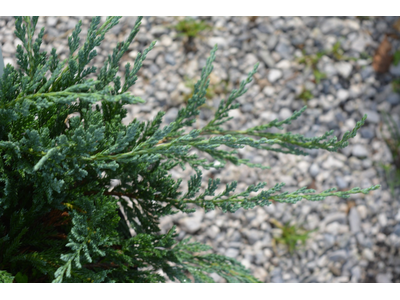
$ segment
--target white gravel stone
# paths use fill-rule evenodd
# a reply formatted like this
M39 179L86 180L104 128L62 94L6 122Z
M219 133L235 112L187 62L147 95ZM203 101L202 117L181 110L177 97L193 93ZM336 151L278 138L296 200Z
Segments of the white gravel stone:
M319 226L320 222L320 218L315 214L308 214L306 220L307 218L306 224L307 222L307 227L309 230L313 230L317 228Z
M54 27L58 22L59 18L57 17L47 17L47 26L52 27Z
M332 233L330 234L337 235L339 231L339 223L337 222L333 222L329 224L328 224L325 229L325 232Z
M327 170L337 169L338 168L342 168L344 165L344 163L338 160L331 156L330 156L322 163L322 167Z
M264 257L268 259L272 257L273 255L273 253L271 249L267 248L266 247L263 251Z
M15 64L14 59L10 58L4 58L3 61L4 61L4 65L5 67L9 64L14 67L15 67Z
M218 228L216 225L213 225L209 227L208 228L206 232L206 233L210 238L215 239L220 232L219 226Z
M216 43L218 46L218 48L222 48L226 47L227 43L228 42L226 38L222 37L210 37L208 43L210 47L214 47Z
M395 217L395 220L399 222L400 220L400 209L399 209Z
M1 48L4 54L5 53L15 53L15 49L14 45L10 42L6 42ZM7 65L5 64L4 64L5 66Z
M274 83L280 79L281 77L282 79L283 74L281 70L273 69L271 69L268 74L268 78L269 82Z
M320 170L320 169L318 165L319 164L313 163L310 168L309 170L310 174L313 177L315 177L319 174Z
M162 45L166 47L167 47L171 46L173 42L172 38L168 35L164 35L161 37L160 44Z
M387 218L385 213L382 213L378 215L378 221L381 227L383 227L387 226L388 223Z
M302 174L306 174L309 168L310 164L306 161L302 161L297 164L297 168L299 169Z
M276 64L276 68L281 69L288 69L292 66L291 65L290 61L286 60L281 60L280 62Z
M375 257L375 256L372 250L368 248L364 248L366 249L363 249L362 253L363 257L369 261L374 261Z
M263 90L263 93L267 96L273 96L275 91L275 89L274 88L270 86L266 86Z
M279 113L279 117L282 121L283 120L287 119L291 117L293 113L290 109L286 108L283 108Z
M352 71L353 67L352 66L349 62L340 62L336 64L335 63L335 67L338 73L343 77L347 79L350 75Z
M358 207L357 205L357 210L361 218L361 219L365 219L366 218L368 214L368 210L366 206L364 205L359 205Z
M340 89L337 93L337 95L338 99L342 102L346 101L349 97L350 94L348 90Z

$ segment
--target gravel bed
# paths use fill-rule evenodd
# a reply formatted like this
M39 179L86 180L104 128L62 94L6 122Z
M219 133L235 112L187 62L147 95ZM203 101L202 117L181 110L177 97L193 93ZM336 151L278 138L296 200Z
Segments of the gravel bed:
M302 201L294 205L277 203L247 211L240 209L236 213L206 212L200 209L191 215L179 214L163 218L160 224L164 232L177 223L180 238L191 236L196 240L210 245L219 253L233 257L252 270L253 274L264 282L400 282L400 218L399 193L392 195L384 179L380 163L389 164L393 158L380 133L383 122L381 111L390 112L400 126L400 95L392 91L391 81L400 75L400 66L392 65L386 74L376 74L372 67L372 58L385 33L389 33L398 17L345 18L325 17L198 17L214 27L195 40L196 51L185 52L184 41L171 26L182 18L168 17L144 17L140 31L119 69L122 77L126 61L133 63L138 51L142 52L153 40L159 41L149 54L131 92L147 101L144 105L130 106L126 123L134 119L151 120L159 110L166 110L164 124L173 121L191 89L185 85L185 79L197 80L211 49L217 42L219 46L210 85L219 85L201 113L196 126L204 125L222 98L244 78L257 61L261 63L247 94L238 99L241 108L231 113L234 119L229 128L243 129L274 120L286 118L306 104L298 96L305 88L313 94L307 102L308 108L298 120L285 127L286 131L312 136L321 135L330 129L339 138L367 113L369 118L356 137L351 140L348 147L336 153L319 150L308 151L309 156L298 156L244 149L239 152L242 157L270 166L269 171L228 164L225 169L204 171L204 184L209 176L221 178L223 184L235 180L239 182L237 191L261 181L267 181L269 188L280 182L286 183L284 191L292 191L299 187L310 186L319 192L334 187L344 191L357 186L361 188L382 184L381 188L367 195L357 194L348 199L330 197L321 202ZM40 17L38 27L47 26L43 47L49 52L55 46L62 60L69 55L67 37L79 19L83 19L82 37L86 34L90 18L70 17ZM345 56L360 58L356 60L338 60L326 55L316 64L319 70L327 74L327 78L316 83L311 69L298 62L303 50L308 54L330 49L339 41ZM137 17L124 17L106 37L93 64L100 67L117 42L126 38ZM286 246L276 240L283 232L274 224L274 219L283 224L289 222L312 232L304 245L291 254ZM18 43L14 35L14 20L10 17L0 17L0 41L5 63L16 65L15 54ZM172 173L175 178L187 177L193 173L176 168ZM399 49L399 40L391 40L393 49ZM221 82L227 82L227 88L222 88ZM219 282L223 282L222 278L214 277Z

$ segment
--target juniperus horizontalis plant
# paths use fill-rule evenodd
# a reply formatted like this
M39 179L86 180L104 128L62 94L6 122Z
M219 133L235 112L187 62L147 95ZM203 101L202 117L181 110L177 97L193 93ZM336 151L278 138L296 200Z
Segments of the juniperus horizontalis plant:
M32 282L161 282L166 281L160 270L171 280L205 282L213 282L210 273L216 273L230 282L257 282L247 270L233 259L207 252L209 247L189 240L177 241L174 227L165 234L160 234L159 217L179 212L194 212L187 205L192 203L209 211L218 208L225 212L233 212L240 208L250 209L256 206L270 205L271 201L295 203L303 199L319 201L329 196L349 197L351 193L367 193L380 187L376 186L365 189L354 188L343 193L330 189L316 195L314 190L303 188L291 193L281 192L284 182L267 189L264 182L249 186L245 192L235 193L237 182L230 182L222 193L215 195L220 179L209 179L207 188L201 192L202 169L221 168L228 162L254 167L269 168L237 157L235 150L247 145L257 149L302 155L308 154L300 149L324 149L332 151L345 147L366 119L365 115L352 131L345 133L342 139L328 138L333 132L329 132L320 137L311 138L289 133L268 133L270 127L281 128L299 117L305 108L283 121L277 120L245 130L225 130L223 124L230 120L229 111L239 107L235 100L244 94L256 71L257 65L226 100L222 100L212 119L202 129L190 129L199 113L199 107L203 105L217 47L213 49L186 107L180 110L175 121L161 128L162 110L152 121L142 122L135 119L127 127L120 122L127 114L124 105L145 102L126 91L137 81L137 73L155 42L137 56L133 66L126 64L124 81L117 75L120 60L139 30L140 16L126 41L118 44L99 71L88 63L97 55L95 47L99 46L105 34L119 22L119 17L110 17L100 26L100 17L93 18L84 43L80 48L81 21L77 25L68 40L70 55L65 61L60 61L54 48L50 54L40 51L44 28L33 38L38 17L17 17L15 34L23 43L17 47L16 57L19 69L7 65L0 80L0 260L1 278ZM188 191L183 194L178 191L181 180L176 181L167 173L177 165L183 168L190 166L195 172L188 182ZM211 160L188 154L192 148L210 154ZM111 179L118 179L120 184L113 187L109 184ZM86 78L91 74L98 74L95 80ZM222 144L234 150L220 150ZM250 192L260 192L253 197Z

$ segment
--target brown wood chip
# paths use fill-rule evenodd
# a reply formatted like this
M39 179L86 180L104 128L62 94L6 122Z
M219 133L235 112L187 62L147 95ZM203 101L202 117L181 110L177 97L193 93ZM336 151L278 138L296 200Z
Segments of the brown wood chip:
M386 35L385 36L383 40L377 50L374 56L373 61L373 67L376 72L381 73L385 73L389 70L393 57L391 53L392 46L388 39Z

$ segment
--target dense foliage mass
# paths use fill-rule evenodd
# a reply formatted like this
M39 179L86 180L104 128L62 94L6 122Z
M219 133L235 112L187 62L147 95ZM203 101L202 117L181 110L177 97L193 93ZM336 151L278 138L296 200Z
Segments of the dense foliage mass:
M202 169L221 168L228 162L239 165L268 168L237 157L236 149L248 146L259 149L301 155L307 154L303 149L323 149L335 151L346 146L365 120L365 116L339 141L336 137L328 138L333 132L328 132L320 137L311 138L289 133L270 133L267 129L290 123L301 115L305 108L293 114L290 118L239 131L225 130L223 124L230 120L229 111L238 108L237 98L243 95L256 70L256 66L226 100L221 100L213 118L202 129L191 129L203 104L217 47L213 49L186 107L179 110L176 120L165 127L160 126L165 112L160 111L153 121L141 122L136 119L126 126L120 121L128 114L124 105L144 103L143 100L126 92L137 81L137 74L148 52L155 46L155 42L137 56L133 66L126 64L124 80L117 76L120 60L139 30L140 16L126 41L118 44L99 71L93 66L89 66L106 33L119 22L119 17L110 17L100 26L101 17L92 18L85 42L80 44L81 21L77 25L68 40L70 53L66 60L60 61L54 48L49 54L40 50L45 28L34 38L38 17L17 17L15 34L23 43L17 47L17 69L7 64L0 81L0 282L164 282L166 277L183 282L213 282L210 273L216 273L230 282L258 282L244 267L233 259L210 253L209 247L189 240L176 241L175 227L165 234L160 233L159 223L160 217L180 212L193 212L187 205L193 203L208 210L218 209L233 212L240 208L250 209L256 206L270 205L271 201L294 203L303 199L318 201L330 196L348 197L356 193L366 193L379 187L375 186L365 189L354 188L340 193L332 189L316 194L314 190L303 188L291 193L281 192L284 182L267 189L264 182L249 186L245 192L235 193L236 182L229 183L223 192L215 195L220 179L209 179L207 188L201 192ZM190 166L195 172L188 182L188 191L183 194L178 191L181 181L172 178L168 171L179 165L183 168ZM201 159L196 155L188 155L191 148L210 154L211 160ZM118 179L120 184L113 187L109 184L111 179ZM221 150L221 145L229 147L233 151ZM95 80L87 77L91 74L97 76ZM260 192L253 197L250 192Z

